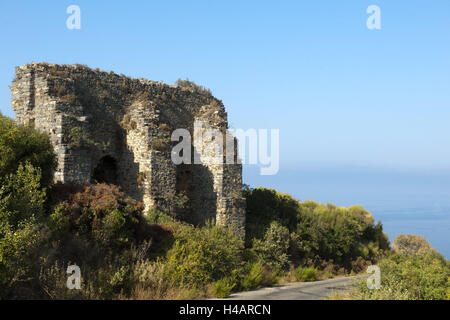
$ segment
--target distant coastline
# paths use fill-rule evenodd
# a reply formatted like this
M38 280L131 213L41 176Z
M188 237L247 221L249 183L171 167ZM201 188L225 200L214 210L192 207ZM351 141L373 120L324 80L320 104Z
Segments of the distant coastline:
M418 234L424 236L431 244L435 248L448 259L450 255L450 238L448 234L448 227L450 223L450 174L421 170L401 171L344 167L326 168L322 169L305 167L297 169L283 170L283 165L278 176L269 177L259 176L254 168L248 167L244 169L244 179L245 183L255 186L261 185L279 190L291 194L298 199L303 201L309 199L324 203L330 202L340 206L348 206L354 204L359 204L372 213L375 219L382 222L384 229L392 242L397 234Z

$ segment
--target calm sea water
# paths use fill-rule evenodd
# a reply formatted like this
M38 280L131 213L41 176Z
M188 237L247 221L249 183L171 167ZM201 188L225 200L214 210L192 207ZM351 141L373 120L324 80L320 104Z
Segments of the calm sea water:
M381 221L391 243L398 233L424 235L434 248L435 248L449 260L450 256L450 172L422 171L411 171L379 170L360 168L299 169L281 170L276 176L260 176L257 169L246 167L244 171L244 182L253 186L262 186L269 187L291 194L299 200L311 199L323 203L331 202L339 206L348 206L354 204L359 204L369 210L377 221Z

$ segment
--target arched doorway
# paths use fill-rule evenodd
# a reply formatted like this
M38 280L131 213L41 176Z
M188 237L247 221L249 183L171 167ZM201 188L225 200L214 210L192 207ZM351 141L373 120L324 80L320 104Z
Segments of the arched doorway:
M117 184L117 162L113 157L109 156L104 156L106 157L101 158L93 172L92 179L92 183L98 183Z
M179 198L178 204L175 210L176 216L180 219L191 223L195 223L192 219L191 206L190 200L192 195L192 180L193 178L192 165L184 164L179 164L176 169L176 191Z

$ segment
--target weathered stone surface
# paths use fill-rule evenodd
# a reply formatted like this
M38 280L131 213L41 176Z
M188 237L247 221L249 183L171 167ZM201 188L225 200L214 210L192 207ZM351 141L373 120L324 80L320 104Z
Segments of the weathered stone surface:
M194 138L194 121L201 120L210 127L220 130L224 135L228 133L227 115L223 103L204 90L195 90L143 79L135 79L78 65L59 65L43 63L33 64L16 67L16 75L12 87L12 105L17 122L32 125L49 134L58 157L58 167L54 177L56 182L83 184L99 180L117 184L128 194L144 204L147 209L155 208L196 224L201 224L210 219L215 219L218 224L231 227L240 237L245 235L245 202L241 195L242 181L242 168L235 158L234 164L218 164L211 161L213 155L201 154L201 164L182 164L177 166L171 161L170 152L171 147L170 134L176 128L186 128ZM202 147L210 147L215 141L204 141ZM234 139L234 149L237 150L237 141ZM194 155L197 149L193 145Z

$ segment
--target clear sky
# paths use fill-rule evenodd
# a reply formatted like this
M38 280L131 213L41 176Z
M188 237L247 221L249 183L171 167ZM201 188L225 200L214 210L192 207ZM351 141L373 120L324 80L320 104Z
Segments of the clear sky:
M33 62L78 63L135 77L141 77L172 83L179 78L188 78L211 89L215 96L223 100L233 128L279 128L281 144L281 169L292 170L309 166L362 166L414 170L450 170L450 0L418 1L380 0L330 1L211 1L88 1L84 0L32 1L0 1L0 111L11 117L9 85L14 76L14 66ZM66 25L66 7L76 3L81 9L81 30L67 30ZM366 8L373 3L381 8L381 30L368 30Z

